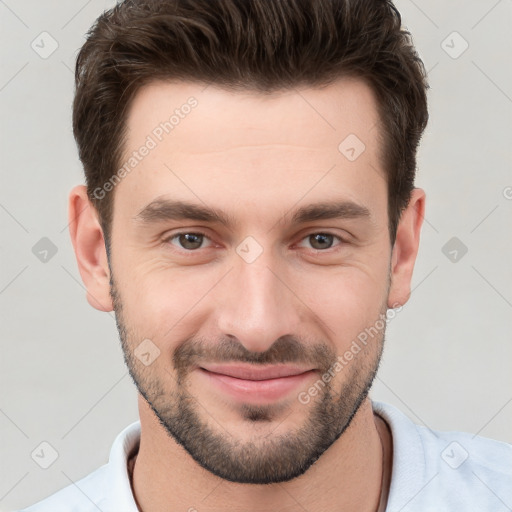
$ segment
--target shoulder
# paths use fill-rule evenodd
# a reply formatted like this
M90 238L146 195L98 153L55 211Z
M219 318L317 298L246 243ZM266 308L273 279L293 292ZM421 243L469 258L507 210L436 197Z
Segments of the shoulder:
M512 503L512 445L502 442L463 432L439 431L415 424L397 409L387 404L373 402L375 412L385 419L391 429L393 440L393 466L388 511L402 510L402 512L430 510L438 512L445 511L487 511L498 512L508 510Z
M132 493L127 464L129 456L138 449L140 438L140 422L137 421L126 427L116 438L111 449L108 462L83 478L67 486L41 501L19 512L99 512L138 512Z
M19 512L94 512L102 509L102 503L106 495L105 486L108 480L108 465L104 465L80 480L67 486L39 502Z
M433 431L425 427L417 427L425 452L425 470L432 478L431 488L427 494L443 497L444 502L453 504L451 510L460 510L454 505L464 505L461 510L498 511L508 511L512 503L512 445L502 442L463 432L447 432Z

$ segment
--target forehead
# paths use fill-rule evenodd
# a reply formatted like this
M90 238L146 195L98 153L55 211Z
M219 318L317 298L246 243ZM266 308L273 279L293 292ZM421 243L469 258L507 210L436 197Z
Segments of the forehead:
M184 82L154 82L139 90L132 102L127 117L127 136L124 147L124 163L128 172L116 189L116 205L132 212L138 211L156 197L168 194L180 200L194 199L203 202L260 204L263 210L266 199L275 208L276 201L281 200L285 209L300 201L301 195L308 194L309 200L331 193L353 199L371 200L371 194L385 194L385 177L380 160L379 120L376 101L372 91L362 80L344 79L323 88L301 88L265 94L252 91L229 91L215 86Z
M378 122L377 103L372 90L364 81L353 78L345 78L325 87L306 87L264 93L248 90L231 91L217 86L178 81L172 82L155 81L141 88L132 100L126 122L130 132L128 143L159 130L159 125L170 121L171 129L166 135L172 134L183 151L192 152L215 151L247 142L272 144L291 143L307 146L309 142L317 142L322 139L325 147L332 147L345 134L352 133L364 139ZM183 125L203 136L199 139L190 138ZM304 129L307 122L309 130Z

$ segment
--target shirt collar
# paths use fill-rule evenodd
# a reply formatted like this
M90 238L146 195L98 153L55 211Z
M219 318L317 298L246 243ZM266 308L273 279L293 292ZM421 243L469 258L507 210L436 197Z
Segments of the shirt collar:
M136 421L124 429L116 438L112 446L109 457L108 470L109 474L108 481L112 489L107 490L107 501L102 505L102 510L116 512L137 512L139 511L134 498L130 482L128 471L128 459L139 448L141 429L140 421Z

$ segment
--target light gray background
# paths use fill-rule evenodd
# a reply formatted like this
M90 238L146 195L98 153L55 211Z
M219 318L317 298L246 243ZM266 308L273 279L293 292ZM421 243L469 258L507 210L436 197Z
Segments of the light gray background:
M100 313L88 306L67 230L67 197L70 187L84 181L71 130L74 58L92 21L113 1L90 0L85 2L0 0L2 69L0 81L2 185L0 191L1 250L0 303L2 319L0 430L0 510L7 511L32 503L82 477L106 462L112 441L121 429L137 418L136 394L122 359L113 314ZM461 430L512 442L512 343L512 260L511 225L512 203L511 144L512 129L511 40L512 0L398 1L397 5L429 72L431 119L420 150L418 184L427 191L427 211L410 301L389 325L383 364L371 396L396 405L417 423L444 430ZM45 440L58 452L58 459L47 469L40 468L30 455ZM39 42L45 30L59 43L56 51L43 60L31 47L32 41ZM42 237L50 238L59 251L44 264L31 250ZM454 236L469 249L453 263L441 249ZM467 50L455 59L465 43L454 30L470 45Z

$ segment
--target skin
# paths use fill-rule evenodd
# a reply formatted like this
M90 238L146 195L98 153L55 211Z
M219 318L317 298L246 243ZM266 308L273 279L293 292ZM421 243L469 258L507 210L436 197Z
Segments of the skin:
M97 212L88 201L84 185L73 188L69 199L70 233L90 305L102 311L113 311L110 282L112 270L122 305L123 322L129 330L125 351L132 353L143 339L150 338L160 351L160 356L148 367L133 362L141 379L164 383L169 394L176 390L176 371L171 362L176 350L190 337L214 342L229 335L252 353L265 353L279 337L290 335L303 344L322 345L338 356L344 354L358 334L374 324L381 311L407 303L425 206L425 192L416 187L400 221L394 246L389 240L385 175L380 159L379 119L373 93L362 81L345 79L323 88L305 88L265 96L254 92L228 92L215 87L183 82L150 84L139 91L129 109L126 156L141 146L156 127L192 95L199 103L115 188L110 268ZM392 441L385 423L373 414L369 398L365 398L345 432L298 478L268 485L235 483L219 477L199 465L164 429L150 406L139 393L141 443L134 470L133 488L138 507L145 512L161 510L296 510L302 506L310 512L326 510L373 511L378 509L383 468L390 474L392 460L381 451L391 453ZM187 391L198 401L197 412L211 429L241 443L252 441L257 444L280 435L291 434L309 418L319 397L304 405L297 400L297 392L306 390L321 377L316 373L278 403L269 422L250 422L242 415L240 406L193 371L186 378ZM216 223L186 220L144 224L133 219L140 210L158 196L182 200L223 210L237 222L231 229ZM318 220L292 226L291 215L300 205L347 199L364 206L371 212L368 218ZM357 368L368 376L377 364L384 339L384 329L330 382L336 396L346 389ZM365 143L365 151L354 161L349 161L337 147L351 133ZM204 246L188 253L171 234L205 232ZM247 236L252 236L264 252L250 264L235 251ZM343 244L334 236L332 248L315 250L309 235L325 232L344 238Z

